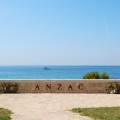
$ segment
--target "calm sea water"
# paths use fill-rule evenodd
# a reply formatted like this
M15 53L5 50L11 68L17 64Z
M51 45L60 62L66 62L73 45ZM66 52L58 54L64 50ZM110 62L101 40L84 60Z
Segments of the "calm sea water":
M46 66L48 67L42 66L0 66L0 79L81 79L83 76L85 74L92 71L105 72L107 72L110 76L112 78L120 79L120 66Z

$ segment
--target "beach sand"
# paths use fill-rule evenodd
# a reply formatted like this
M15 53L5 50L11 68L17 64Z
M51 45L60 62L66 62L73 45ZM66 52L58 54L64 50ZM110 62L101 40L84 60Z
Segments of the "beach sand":
M0 107L9 109L10 110L14 113L12 116L12 120L91 120L90 118L81 116L79 114L73 113L70 111L72 108L85 107L102 107L106 106L107 107L116 106L120 106L120 95L102 94L1 94L0 97Z

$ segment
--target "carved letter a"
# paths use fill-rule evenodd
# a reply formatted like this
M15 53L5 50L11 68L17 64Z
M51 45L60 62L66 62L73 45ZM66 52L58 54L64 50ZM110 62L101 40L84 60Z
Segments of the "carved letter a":
M37 84L35 88L35 92L37 90L40 90L40 88L38 84Z

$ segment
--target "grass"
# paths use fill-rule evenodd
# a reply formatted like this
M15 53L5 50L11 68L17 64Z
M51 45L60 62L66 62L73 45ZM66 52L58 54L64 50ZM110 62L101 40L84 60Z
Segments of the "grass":
M0 108L0 120L11 120L11 117L10 117L12 113L12 112L6 109Z
M80 113L80 115L85 116L87 116L93 118L95 120L120 120L120 107L102 107L98 108L78 108L72 109L73 112Z

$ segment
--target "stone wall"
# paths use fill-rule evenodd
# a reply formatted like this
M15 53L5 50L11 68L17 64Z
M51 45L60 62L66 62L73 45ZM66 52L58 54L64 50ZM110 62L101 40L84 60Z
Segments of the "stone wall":
M1 80L0 83L0 93L107 93L111 90L117 87L119 90L120 88L120 81L112 80L15 80L17 81L9 80Z

